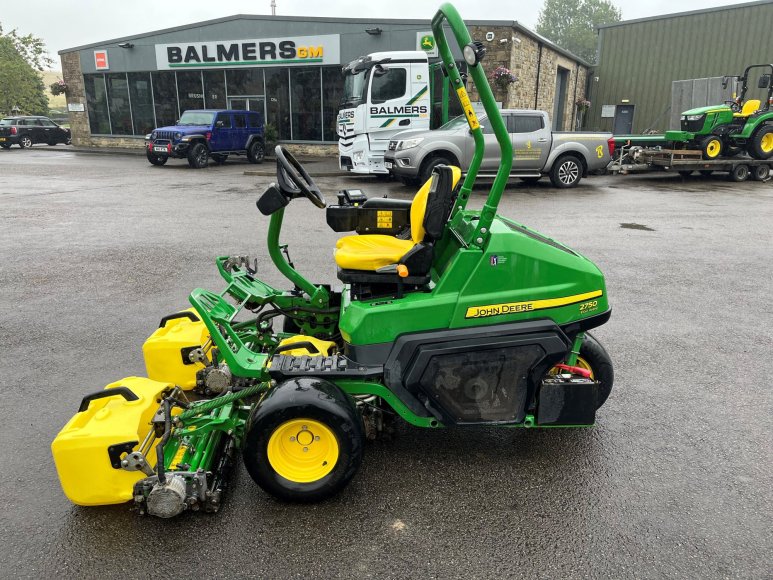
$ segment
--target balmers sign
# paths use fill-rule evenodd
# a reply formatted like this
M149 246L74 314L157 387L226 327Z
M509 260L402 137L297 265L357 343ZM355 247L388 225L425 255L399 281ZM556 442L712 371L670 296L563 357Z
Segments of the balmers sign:
M157 69L162 70L193 68L224 68L244 66L292 66L318 64L340 64L340 35L322 35L318 36L292 37L272 39L257 39L192 43L156 44Z

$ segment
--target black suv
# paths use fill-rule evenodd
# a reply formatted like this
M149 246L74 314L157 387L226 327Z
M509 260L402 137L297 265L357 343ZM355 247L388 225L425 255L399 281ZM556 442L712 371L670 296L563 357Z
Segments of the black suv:
M206 167L210 157L218 164L223 164L229 155L246 155L250 163L262 163L264 156L264 127L262 116L256 112L240 110L188 110L183 113L176 125L154 129L146 138L146 155L149 162L154 165L164 165L170 157L187 159L190 166L194 168Z
M12 116L0 119L0 147L7 149L14 145L18 145L22 148L27 148L36 143L45 143L52 146L60 143L71 144L71 131L61 127L47 117L41 116Z

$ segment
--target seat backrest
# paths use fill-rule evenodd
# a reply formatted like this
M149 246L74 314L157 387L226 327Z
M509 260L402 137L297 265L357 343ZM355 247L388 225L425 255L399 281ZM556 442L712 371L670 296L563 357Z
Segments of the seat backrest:
M434 240L440 237L453 203L453 193L461 177L461 171L458 167L441 165L434 169L431 177L423 185L414 197L411 206L410 214L411 226L411 238L414 244L422 243L427 235Z
M741 116L749 116L756 112L760 107L762 101L755 99L753 100L749 100L744 104L741 112Z

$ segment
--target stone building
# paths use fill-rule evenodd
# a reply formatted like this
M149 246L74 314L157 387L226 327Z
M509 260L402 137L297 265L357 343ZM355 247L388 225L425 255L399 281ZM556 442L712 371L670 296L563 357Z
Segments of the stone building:
M258 110L277 129L279 142L335 149L337 112L343 89L341 66L363 55L375 52L422 49L420 40L431 32L428 20L367 19L239 15L81 46L60 51L74 145L97 147L142 147L144 136L155 127L172 124L183 110L197 108L224 108ZM588 64L514 21L467 21L473 37L488 47L484 66L490 79L498 66L503 66L517 76L517 81L503 88L492 83L497 100L506 108L544 109L550 113L555 130L572 130L578 122L577 100L585 97ZM212 52L247 42L255 46L293 42L296 46L324 47L324 54L301 60L258 55L237 67L215 60L211 54L200 54L190 62L171 66L166 57L169 50L188 50L209 45ZM471 85L471 98L475 101L477 94Z

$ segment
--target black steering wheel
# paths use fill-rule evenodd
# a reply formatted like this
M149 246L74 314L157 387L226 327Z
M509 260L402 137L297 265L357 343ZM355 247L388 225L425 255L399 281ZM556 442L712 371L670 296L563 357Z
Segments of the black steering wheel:
M281 190L287 195L291 197L296 197L301 194L307 198L315 205L319 208L326 208L326 203L319 188L303 167L293 155L281 145L277 145L275 149L275 153L277 160L277 177Z
M742 108L739 102L738 102L734 100L727 100L726 99L725 104L729 105L729 106L733 112L741 112Z

